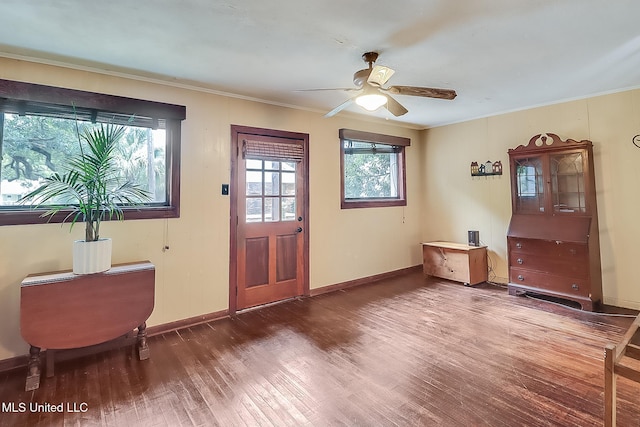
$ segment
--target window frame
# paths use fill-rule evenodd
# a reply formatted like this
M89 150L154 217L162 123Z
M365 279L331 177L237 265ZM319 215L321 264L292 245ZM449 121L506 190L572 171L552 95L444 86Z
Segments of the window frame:
M163 119L165 123L166 140L165 161L167 177L167 200L165 205L146 205L134 207L123 207L125 220L139 219L180 218L180 175L181 153L181 121L186 118L186 107L184 106L70 89L0 79L0 113L21 113L15 108L37 108L37 105L72 111L78 110L89 114L93 117L101 113L135 117L138 120L153 123ZM47 208L33 208L27 206L23 208L0 208L0 225L16 225L50 223L62 223L71 210L65 208L49 218L40 217Z
M370 208L396 206L407 206L406 187L406 175L405 148L410 145L410 139L408 138L374 133L349 129L339 129L340 151L340 187L341 209L364 208ZM349 199L345 198L345 141L353 141L399 147L398 155L398 186L397 190L398 196L394 198L369 198Z

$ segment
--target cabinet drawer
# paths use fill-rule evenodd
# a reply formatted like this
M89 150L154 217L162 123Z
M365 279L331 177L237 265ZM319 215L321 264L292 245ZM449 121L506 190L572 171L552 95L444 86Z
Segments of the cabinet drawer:
M541 240L536 239L508 238L509 253L513 252L543 255L550 257L562 257L588 259L588 248L586 244L566 242Z
M585 279L589 278L589 270L588 257L573 256L569 257L547 256L525 253L512 252L509 257L509 266L522 269L531 270L548 274Z
M520 268L510 267L509 278L510 283L527 286L534 288L538 288L567 295L576 295L589 297L590 293L590 283L588 279L577 278L554 275Z

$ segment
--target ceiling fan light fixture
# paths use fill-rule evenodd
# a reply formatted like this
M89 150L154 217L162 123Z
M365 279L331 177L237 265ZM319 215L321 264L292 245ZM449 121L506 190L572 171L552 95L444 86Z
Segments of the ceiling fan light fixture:
M374 111L381 107L387 103L387 98L385 95L378 93L369 93L357 97L355 101L358 105L369 111Z

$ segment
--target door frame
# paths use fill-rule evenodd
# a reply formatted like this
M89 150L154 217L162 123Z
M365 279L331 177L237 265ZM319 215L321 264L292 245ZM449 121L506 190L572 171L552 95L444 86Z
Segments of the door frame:
M238 205L240 190L238 186L238 161L240 154L241 141L239 141L239 134L246 134L281 138L302 141L304 152L302 176L304 192L303 199L304 224L303 245L304 268L303 279L303 296L310 296L309 273L309 155L308 151L309 145L309 134L237 125L231 125L230 174L229 192L230 200L230 220L229 224L230 232L229 277L229 315L234 315L237 310L237 292L238 288L237 277L237 237L238 215Z

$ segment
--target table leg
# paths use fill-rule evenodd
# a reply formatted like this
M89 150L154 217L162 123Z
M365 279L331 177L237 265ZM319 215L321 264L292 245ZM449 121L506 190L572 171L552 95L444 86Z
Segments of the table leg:
M30 353L28 364L28 372L27 376L26 381L25 391L30 391L35 390L39 388L39 384L41 371L40 364L40 347L30 346L29 354Z
M145 360L150 357L148 345L146 341L146 321L138 327L137 339L137 343L139 356L139 360Z
M47 349L45 358L46 360L46 374L47 378L50 378L54 376L54 368L55 356L56 350L51 349Z
M604 375L605 379L604 383L604 423L605 427L616 427L616 377L615 368L616 346L612 344L607 344L605 348L605 366Z

